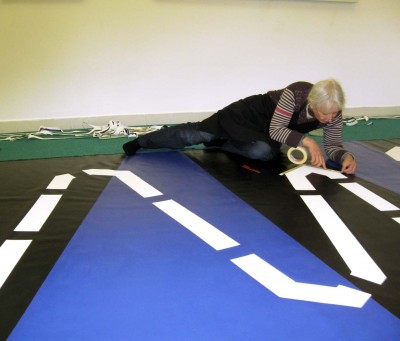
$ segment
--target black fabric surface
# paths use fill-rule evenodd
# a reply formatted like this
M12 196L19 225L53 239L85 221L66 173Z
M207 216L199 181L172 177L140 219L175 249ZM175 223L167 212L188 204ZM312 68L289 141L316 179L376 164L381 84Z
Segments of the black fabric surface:
M282 172L293 167L284 156L278 162L266 163L246 159L214 150L200 151L185 151L185 154L196 162L225 186L291 236L327 264L362 290L372 294L374 299L400 318L400 265L398 261L400 257L400 233L399 224L390 217L399 216L399 211L393 212L381 212L361 199L355 198L353 194L342 187L335 181L320 175L312 174L308 177L316 189L312 194L320 194L334 210L383 271L388 278L381 286L350 275L350 271L339 254L301 198L300 194L310 194L309 191L295 191L285 176L278 175ZM400 207L400 198L394 193L350 175L349 182L355 181L385 199ZM242 167L247 165L251 170Z
M16 267L1 288L0 293L0 340L5 340L26 309L55 263L109 180L108 177L89 176L82 172L83 169L100 168L117 169L121 161L121 155L109 155L107 156L66 158L0 162L0 172L1 176L0 189L0 210L1 214L0 235L0 246L7 240L26 239L33 240ZM41 194L63 194L61 200L39 232L14 232L15 228L34 204ZM67 190L46 190L54 176L68 173L76 177L71 183Z
M0 290L0 340L5 340L33 298L64 249L109 181L109 177L99 176L88 176L81 170L93 168L117 169L123 158L122 154L110 155L0 162L0 218L0 246L5 240L26 239L33 240L23 257ZM386 275L387 279L383 284L379 285L351 276L348 268L338 253L300 197L304 192L294 190L285 177L278 174L294 167L284 156L275 162L260 162L221 152L217 148L206 150L189 150L182 152L199 165L231 191L270 220L327 264L362 290L371 293L376 301L400 318L400 265L398 261L400 257L400 233L399 224L390 218L400 216L399 212L381 212L360 199L354 199L354 195L340 186L337 182L315 174L308 176L316 188L315 194L320 194L336 212ZM15 228L36 201L41 194L63 194L62 199L39 232L14 232ZM357 177L348 177L350 182L355 181L385 199L400 207L400 199L398 195ZM53 177L67 172L76 177L67 190L46 190ZM397 141L374 141L374 147L383 151L392 148ZM154 169L156 173L163 169Z

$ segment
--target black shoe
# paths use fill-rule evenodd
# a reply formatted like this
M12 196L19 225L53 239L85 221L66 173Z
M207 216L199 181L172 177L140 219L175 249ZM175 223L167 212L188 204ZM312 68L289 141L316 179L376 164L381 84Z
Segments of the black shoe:
M203 142L204 146L207 147L218 147L218 148L222 147L222 145L227 141L224 139L216 139L212 140L208 142Z
M126 155L134 155L140 147L140 146L137 139L133 140L124 144L123 147L123 149Z

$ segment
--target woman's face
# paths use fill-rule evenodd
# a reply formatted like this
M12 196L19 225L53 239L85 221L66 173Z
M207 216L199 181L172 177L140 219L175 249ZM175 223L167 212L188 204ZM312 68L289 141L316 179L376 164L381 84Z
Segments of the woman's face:
M322 105L318 107L310 106L313 111L318 121L325 124L330 123L341 113L340 109L336 107L331 107L328 109L326 105Z

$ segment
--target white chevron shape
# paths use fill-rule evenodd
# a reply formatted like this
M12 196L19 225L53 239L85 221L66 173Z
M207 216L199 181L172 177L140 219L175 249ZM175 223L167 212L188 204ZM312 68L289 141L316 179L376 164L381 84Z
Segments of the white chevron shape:
M310 182L307 178L308 175L313 173L322 175L326 176L331 179L347 179L347 177L338 171L330 170L306 165L302 165L281 174L286 176L296 190L315 190L314 186Z
M334 287L312 284L296 282L261 258L254 254L249 255L233 259L231 261L258 282L279 297L287 299L299 300L320 303L361 308L369 299L371 295L361 291L341 285Z
M98 169L87 169L89 170L82 170L89 175L112 176L116 177L129 187L140 195L145 198L162 195L162 193L152 186L130 171L122 170Z

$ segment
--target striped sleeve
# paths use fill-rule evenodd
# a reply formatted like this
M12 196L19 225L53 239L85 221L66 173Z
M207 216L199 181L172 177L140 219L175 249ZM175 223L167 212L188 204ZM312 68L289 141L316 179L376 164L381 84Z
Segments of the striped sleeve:
M323 143L324 149L329 159L330 159L340 164L345 153L349 153L343 148L342 141L342 115L340 114L329 124L324 127L324 134Z
M295 101L294 96L292 91L288 89L285 89L280 98L278 102L270 123L269 134L272 139L281 143L286 144L290 146L296 147L301 140L303 135L300 133L292 130L288 128L290 122L294 112L295 105Z

